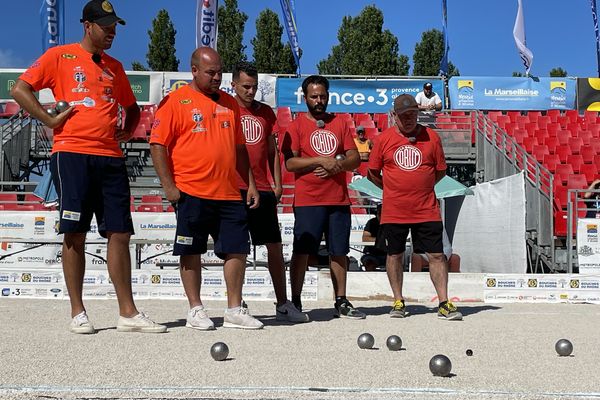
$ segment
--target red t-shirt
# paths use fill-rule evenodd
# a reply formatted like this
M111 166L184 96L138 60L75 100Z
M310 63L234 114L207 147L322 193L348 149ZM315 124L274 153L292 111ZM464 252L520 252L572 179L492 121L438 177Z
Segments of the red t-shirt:
M225 92L219 91L219 97L216 101L202 93L193 89L188 84L174 91L164 98L156 112L151 134L150 144L160 144L168 148L169 166L178 189L193 196L213 200L240 200L241 198L236 179L237 175L236 164L236 146L245 143L240 124L239 107L236 100Z
M382 171L383 177L383 201L381 223L413 223L441 221L440 210L434 193L435 171L444 171L446 167L445 157L440 139L434 130L421 126L416 143L410 143L407 137L398 132L396 127L389 128L375 138L369 161L369 169Z
M323 128L318 128L315 121L310 119L305 115L299 116L288 126L282 142L282 148L284 152L292 151L297 152L299 157L334 157L338 154L345 154L346 150L357 149L347 122L343 119L333 114L328 114ZM336 205L349 205L350 201L347 188L346 173L342 172L324 179L315 176L313 171L303 173L295 173L295 190L294 205L299 206Z
M268 161L268 143L273 132L272 131L276 118L275 114L269 106L257 101L257 108L249 109L240 105L241 124L246 140L246 145L257 190L262 191L271 191L272 189L268 179L269 172ZM238 180L239 188L247 191L248 187L238 174Z
M51 47L18 78L30 84L35 91L50 87L56 100L64 100L73 104L75 108L63 125L54 129L54 142L52 153L62 151L87 154L120 157L124 156L115 138L118 107L119 103L126 108L137 102L121 63L104 52L99 63L92 61L92 54L83 49L79 43Z

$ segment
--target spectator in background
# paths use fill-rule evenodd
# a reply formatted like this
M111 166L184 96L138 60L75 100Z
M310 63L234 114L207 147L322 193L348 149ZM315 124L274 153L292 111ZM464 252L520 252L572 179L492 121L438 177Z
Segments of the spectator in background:
M440 111L442 108L442 102L440 97L437 93L433 92L433 87L431 82L426 82L423 87L423 91L418 93L415 97L415 99L419 107L419 115L418 117L419 123L434 125L436 120L435 115L436 111Z
M50 48L19 77L11 92L16 101L35 118L54 131L54 140L50 165L51 173L59 198L59 233L64 234L62 253L63 270L71 307L70 331L79 334L90 334L96 331L86 312L82 298L85 269L85 240L94 214L100 234L108 239L107 267L118 300L120 316L117 323L117 331L126 332L162 333L168 331L166 326L157 324L137 309L133 299L131 285L131 266L129 245L133 227L130 209L130 189L125 161L119 143L129 140L139 121L140 111L121 63L104 52L112 47L117 23L124 25L125 21L118 17L109 1L90 1L83 7L82 18L84 36L80 42ZM33 94L45 88L51 88L54 98L72 104L55 116L49 115ZM123 128L117 127L117 116L120 105L126 113ZM38 320L37 329L43 329Z
M364 227L362 238L362 242L373 242L374 246L364 246L364 254L361 258L361 263L364 267L365 271L376 271L378 267L386 265L386 252L380 249L381 244L377 240L379 231L382 205L378 203L376 211L376 216L367 221Z
M354 140L358 150L361 162L367 162L369 159L369 155L371 150L373 146L372 141L366 138L365 128L362 126L357 126L356 131L357 136Z
M584 196L583 196L586 201L585 205L587 210L586 213L585 218L600 218L600 192L594 192L588 191L590 192L585 192ZM588 190L600 190L600 179L593 181L591 185L589 186ZM594 198L597 201L593 201Z
M442 240L443 244L443 252L447 262L449 272L460 272L460 255L452 253L452 247L446 231L444 227ZM411 258L411 272L421 272L425 268L429 268L429 259L426 252L416 248L414 248Z

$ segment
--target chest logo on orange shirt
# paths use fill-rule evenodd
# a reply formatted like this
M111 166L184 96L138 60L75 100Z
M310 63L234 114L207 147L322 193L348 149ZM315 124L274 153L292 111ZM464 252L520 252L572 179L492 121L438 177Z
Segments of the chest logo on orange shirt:
M242 127L246 140L246 144L253 145L259 143L263 136L263 127L259 120L255 117L251 115L245 115L241 117L241 123Z
M203 122L204 118L202 113L197 109L195 108L191 110L192 115L192 119L195 124L194 128L192 130L193 133L204 132L207 130L204 126Z
M314 130L310 137L310 144L312 149L317 153L323 156L330 156L334 154L338 146L338 142L337 138L331 131L318 129L320 130Z
M396 150L394 154L394 160L397 166L401 169L407 171L412 171L416 169L421 166L422 162L422 153L417 147L410 145L403 145Z
M87 77L84 71L81 67L77 67L73 70L75 71L73 78L77 83L77 87L73 88L71 92L78 93L89 92L89 88L88 90L84 85L87 79Z

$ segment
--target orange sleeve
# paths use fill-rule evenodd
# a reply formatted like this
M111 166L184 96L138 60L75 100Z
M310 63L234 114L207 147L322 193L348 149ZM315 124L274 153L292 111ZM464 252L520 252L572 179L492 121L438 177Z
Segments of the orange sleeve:
M175 119L176 117L172 106L173 100L170 95L167 95L161 102L155 114L155 118L151 129L150 142L152 144L159 144L168 147L175 135L176 127Z
M47 51L30 66L19 78L33 87L34 91L40 91L41 89L48 88L53 89L56 83L55 79L58 73L57 63L58 65L57 52L52 48Z

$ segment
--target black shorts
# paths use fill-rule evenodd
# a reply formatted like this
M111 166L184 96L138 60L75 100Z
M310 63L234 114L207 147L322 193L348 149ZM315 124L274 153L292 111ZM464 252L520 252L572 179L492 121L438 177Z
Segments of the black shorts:
M317 254L324 233L329 255L334 256L346 256L349 252L349 242L351 227L351 221L350 206L303 206L299 207L294 207L294 236L293 251L298 254Z
M247 208L248 220L248 226L252 243L254 245L263 245L269 243L281 243L282 239L280 229L277 213L277 201L275 195L272 191L259 191L259 207L256 209ZM241 190L242 199L245 201L247 192L246 190Z
M404 252L406 248L406 241L410 230L412 237L413 247L419 249L424 252L431 253L443 253L443 225L441 221L426 222L411 224L381 224L380 231L386 245L388 254L400 254Z
M50 168L53 180L59 199L60 218L59 227L59 233L84 233L89 231L92 218L95 214L99 232L105 238L107 232L125 232L134 233L130 208L130 190L126 167L124 158L93 155L65 152L58 152L51 156Z
M235 200L212 200L195 197L182 192L176 210L177 225L175 242L172 255L196 255L206 253L209 234L213 238L215 255L223 259L229 254L248 254L250 250L247 221L247 215L244 202Z

